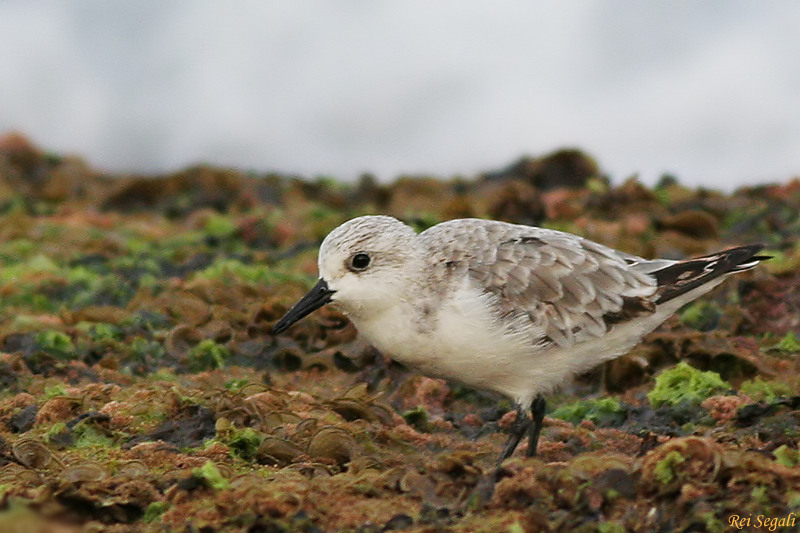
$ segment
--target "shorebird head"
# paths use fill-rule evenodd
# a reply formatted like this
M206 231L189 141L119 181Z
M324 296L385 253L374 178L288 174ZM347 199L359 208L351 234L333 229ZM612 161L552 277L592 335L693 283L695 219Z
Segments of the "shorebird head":
M363 216L351 220L334 229L323 241L318 257L319 281L273 328L273 333L280 333L296 322L325 304L332 303L352 319L377 312L401 298L413 278L413 263L418 259L414 243L416 235L412 228L394 218L386 216Z

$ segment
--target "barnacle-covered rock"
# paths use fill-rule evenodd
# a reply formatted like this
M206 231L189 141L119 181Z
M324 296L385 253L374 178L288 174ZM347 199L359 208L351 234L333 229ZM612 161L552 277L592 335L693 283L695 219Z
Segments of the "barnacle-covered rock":
M290 440L272 436L268 436L260 444L255 454L255 458L261 463L283 465L291 462L305 451L302 448Z
M179 318L184 324L192 326L198 326L204 324L210 320L212 316L212 312L207 302L200 298L188 292L180 292L171 294L162 296L159 301L167 311L168 315Z
M40 442L31 438L21 438L12 444L12 451L15 458L22 464L30 468L37 469L45 469L53 463L58 461L47 447Z
M376 420L375 416L371 407L367 402L359 399L343 397L326 402L325 406L338 414L345 420L350 421L361 419L372 421Z
M314 435L319 431L320 422L316 419L312 418L308 418L297 424L292 432L293 439L297 442L309 442Z
M683 484L688 482L696 484L716 482L723 460L723 454L720 446L711 439L693 436L673 439L647 453L641 460L639 468L641 475L641 482L646 491L661 494L668 494L678 491Z
M196 343L200 341L202 337L196 329L185 324L180 324L172 329L168 334L165 340L164 346L168 354L176 358L184 356Z
M298 462L292 464L287 467L288 470L294 471L309 479L322 479L329 478L334 475L334 473L329 465L318 462Z
M276 431L280 428L288 424L297 424L302 420L296 413L286 410L282 410L280 411L274 411L266 414L262 420L262 424L270 431Z
M361 399L353 397L343 396L324 403L324 405L347 421L364 420L371 422L379 422L385 424L390 423L393 419L391 411L386 407L372 400Z
M101 464L94 462L89 461L85 462L74 462L66 465L59 474L59 478L63 481L69 483L76 483L95 482L105 479L108 475L107 471Z
M130 460L120 464L115 475L121 478L130 480L134 479L143 478L149 475L150 471L146 464L142 461L138 460Z
M0 485L8 486L15 485L22 487L30 487L39 486L43 481L42 475L35 470L31 469L19 464L14 463L10 463L0 467Z
M346 430L333 426L328 426L322 428L313 435L308 444L307 453L312 457L333 461L336 464L343 465L349 462L355 453L356 449L356 444L354 439Z

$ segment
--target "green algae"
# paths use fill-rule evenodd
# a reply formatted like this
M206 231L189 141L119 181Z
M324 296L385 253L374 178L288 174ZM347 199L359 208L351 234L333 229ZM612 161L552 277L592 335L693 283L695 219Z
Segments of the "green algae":
M279 270L268 265L257 263L244 263L240 259L219 257L212 264L194 275L193 279L204 279L221 280L229 283L236 280L240 280L253 284L263 284L267 285L299 282L305 284L311 283L315 277L300 275L295 272Z
M4 308L16 309L23 308L29 311L38 313L47 312L54 312L59 308L49 297L41 292L46 289L46 283L35 287L23 284L17 287L15 292L5 296L0 304ZM30 321L27 321L23 315L14 315L14 322L17 324L15 328L25 328Z
M227 444L233 454L247 461L251 461L255 456L264 437L258 432L251 428L247 428L230 430L219 436L221 441Z
M82 280L71 284L64 303L70 308L79 309L95 305L111 305L119 307L123 307L133 298L139 285L139 279L134 283L121 283L119 278L114 275L106 275L102 276L94 276L86 280Z
M60 271L59 266L49 257L42 254L37 254L25 260L1 267L0 270L0 283L14 283L43 274L54 274Z
M37 243L27 238L17 238L6 242L0 243L0 264L6 265L10 265L24 260L38 249Z
M777 398L784 397L790 395L792 391L791 387L784 383L772 380L770 381L763 380L760 376L756 376L754 379L745 381L741 384L740 388L741 392L747 395L755 401L769 403L773 402Z
M702 520L707 532L712 533L723 533L729 530L730 526L718 518L710 511L704 513L700 513L699 516Z
M208 235L222 239L229 239L235 236L238 231L237 225L230 217L219 214L214 214L207 219L203 227L203 231Z
M103 448L114 446L114 440L92 423L88 421L81 421L72 428L72 433L75 438L75 447L80 448L94 447Z
M657 481L663 485L667 485L671 483L676 479L677 475L675 467L685 462L686 460L678 451L672 450L665 455L663 459L657 463L654 469L654 473Z
M96 270L84 265L67 266L59 265L56 259L38 254L26 260L9 266L0 267L0 286L6 284L9 288L9 294L2 299L2 306L26 307L41 311L53 312L62 308L77 309L100 303L124 306L135 294L138 283L121 283L118 273L101 269Z
M226 258L218 258L213 264L196 274L196 278L229 280L232 278L244 280L251 283L268 283L276 280L275 274L270 267L262 264L245 264L240 259Z
M703 331L710 331L717 327L722 316L722 310L720 306L712 301L701 300L688 305L680 314L680 319L683 324L696 330Z
M409 221L410 224L414 229L418 233L426 230L442 221L436 214L432 213L423 213L413 217Z
M44 399L47 400L56 397L67 396L66 384L62 383L58 383L54 384L45 386L44 391Z
M144 361L151 361L155 363L163 360L166 353L164 346L159 342L141 337L134 337L130 343L130 353L139 360Z
M506 533L525 533L525 529L523 525L518 521L512 524L508 525L505 530Z
M68 432L68 429L65 422L60 421L53 424L44 434L44 439L49 442L57 440L58 436Z
M42 254L37 254L32 257L6 266L0 266L0 287L3 291L3 295L0 299L0 305L4 308L23 308L27 310L42 312L52 312L58 309L58 298L53 296L62 291L64 286L67 282L63 278L63 273L59 266L49 257Z
M579 401L559 407L550 414L551 417L557 418L577 424L584 420L589 420L601 427L615 426L621 424L625 419L628 411L620 404L619 400L613 397L606 397L598 399L591 399Z
M225 367L232 354L228 348L210 339L205 339L192 348L188 353L189 361L189 366L192 370L197 371L216 369Z
M774 348L782 352L787 353L795 353L800 352L800 341L794 333L790 331L776 344Z
M112 324L101 322L90 322L82 321L75 325L76 329L88 335L92 341L99 343L111 343L122 339L124 335L122 331L119 327Z
M773 451L776 462L784 466L792 468L800 465L800 451L792 448L784 444Z
M113 259L110 263L111 268L116 271L135 271L143 273L148 273L154 275L161 275L162 269L156 258L148 254L132 254L134 255L123 256Z
M608 193L610 189L609 183L606 179L602 179L598 177L590 177L586 182L586 187L592 194L596 195L600 195Z
M775 274L786 274L796 272L800 267L800 243L796 243L791 250L783 251L775 249L764 250L763 254L771 257L770 261L766 264L769 271Z
M402 416L405 422L421 432L429 432L431 429L430 419L428 411L422 406L416 406L403 412Z
M709 397L730 390L731 386L726 382L715 372L709 371L703 372L691 366L684 362L680 362L677 366L662 372L655 377L655 386L647 395L649 401L655 408L664 405L676 406L684 402L695 403L700 403Z
M129 315L121 322L120 326L133 330L141 330L152 335L170 328L173 324L171 319L162 313L148 309L143 309Z
M210 488L217 490L223 490L228 489L231 487L230 483L222 474L214 462L209 460L204 463L202 467L192 470L193 475L204 482Z
M246 379L232 379L225 382L223 386L228 390L232 392L237 392L241 391L247 387L252 382Z
M155 501L146 506L144 514L141 520L145 523L151 523L155 522L171 507L170 503L163 501Z
M597 524L596 529L597 533L624 533L627 531L624 525L619 521L608 521L606 522L602 522Z
M759 485L752 488L750 492L750 499L755 503L762 508L767 508L770 502L769 490L767 486Z
M176 374L174 370L170 368L161 367L149 373L145 378L151 381L180 382L180 376Z

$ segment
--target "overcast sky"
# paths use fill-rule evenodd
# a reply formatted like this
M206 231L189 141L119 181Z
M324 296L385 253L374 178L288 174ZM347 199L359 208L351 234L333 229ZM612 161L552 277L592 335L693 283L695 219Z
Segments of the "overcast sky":
M466 175L503 166L523 154L538 155L562 146L580 147L596 157L603 169L618 181L636 173L649 184L668 171L685 183L728 189L735 185L787 179L800 174L800 2L719 0L634 2L623 0L522 1L494 0L349 0L213 1L195 0L0 0L0 132L17 129L48 150L82 154L94 165L110 171L172 171L197 162L351 179L368 170L387 180L403 173Z

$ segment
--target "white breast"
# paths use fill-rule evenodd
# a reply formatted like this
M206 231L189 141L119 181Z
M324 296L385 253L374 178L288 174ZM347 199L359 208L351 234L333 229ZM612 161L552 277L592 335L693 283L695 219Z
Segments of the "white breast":
M500 324L492 313L488 304L489 296L476 290L466 278L462 286L441 303L439 309L430 313L431 327L419 321L423 320L420 307L401 302L377 316L361 317L354 323L364 338L383 353L402 363L415 368L424 374L456 380L477 388L493 390L516 398L512 391L519 387L513 384L518 381L520 359L530 355L533 347L527 335L512 334L510 324Z

